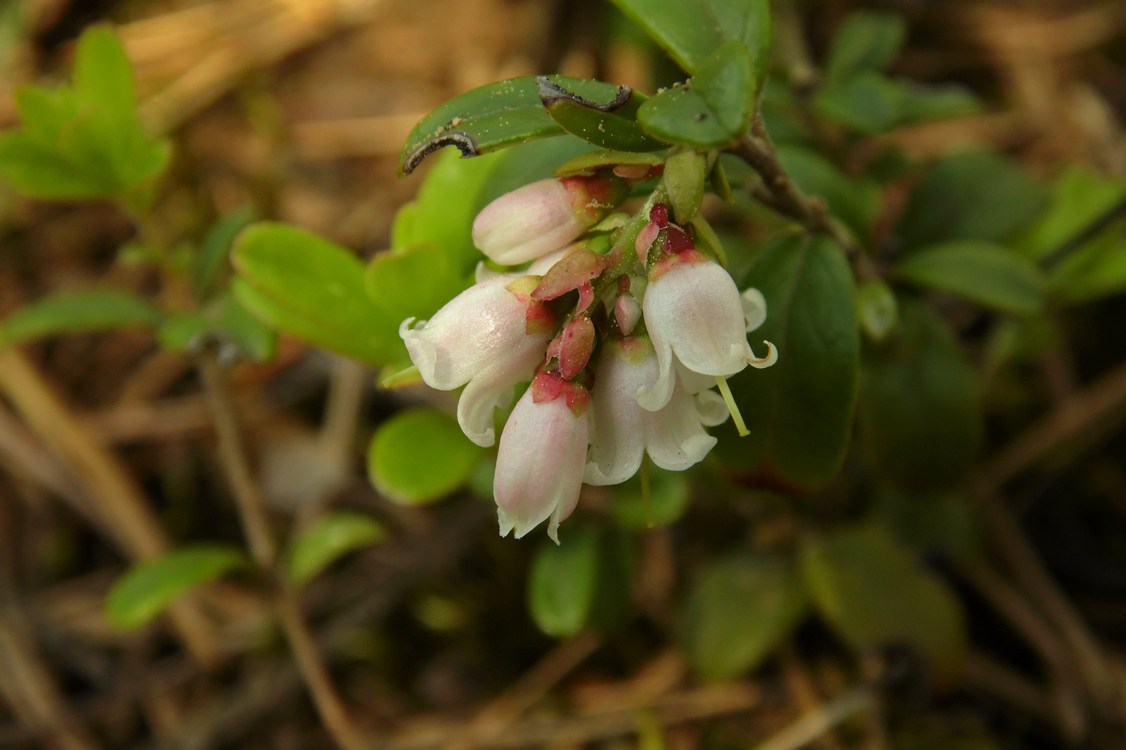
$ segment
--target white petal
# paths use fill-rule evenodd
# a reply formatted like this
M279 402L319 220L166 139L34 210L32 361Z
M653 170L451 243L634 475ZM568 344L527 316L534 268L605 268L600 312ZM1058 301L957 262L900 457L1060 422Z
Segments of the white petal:
M543 355L534 351L529 355L497 360L494 365L477 374L464 389L458 402L457 417L462 430L471 441L483 447L492 446L495 442L495 432L493 422L493 411L510 400L513 387L520 382L529 380Z
M591 446L583 480L590 485L610 485L624 482L635 474L640 467L644 451L643 411L638 403L636 394L640 388L655 382L658 372L656 358L648 341L640 337L624 341L611 341L606 344L599 357L596 382L591 393Z
M671 345L667 339L663 328L650 326L649 321L651 317L649 312L650 294L648 292L643 300L643 314L648 328L649 336L657 360L658 372L656 380L649 385L639 388L636 393L636 400L645 410L658 411L664 407L672 396L676 378L673 366L673 355Z
M646 414L646 448L654 464L664 469L678 471L687 469L704 458L717 442L716 438L706 433L701 425L694 398L678 387L667 406L661 412Z
M550 178L529 184L501 196L486 206L475 218L472 229L473 243L492 260L503 265L517 265L539 257L563 247L582 234L588 225L575 215L569 193L560 180Z
M529 390L521 397L509 418L501 437L494 481L494 494L498 507L498 518L502 535L511 530L518 539L544 521L552 518L549 534L555 541L558 524L574 510L580 492L588 438L588 424L587 413L576 416L561 398L549 402L535 403Z
M758 328L765 322L767 315L767 309L765 297L758 289L752 287L744 291L741 296L745 321L745 329L747 333Z
M718 392L707 390L698 393L694 396L697 413L701 424L708 426L716 426L726 421L730 415L726 402Z

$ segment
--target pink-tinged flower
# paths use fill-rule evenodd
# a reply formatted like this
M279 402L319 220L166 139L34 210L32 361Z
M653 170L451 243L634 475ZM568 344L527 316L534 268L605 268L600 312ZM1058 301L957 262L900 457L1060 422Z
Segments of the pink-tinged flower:
M494 494L497 505L500 535L505 536L511 531L520 538L544 521L548 521L547 534L558 544L558 525L575 510L581 488L588 441L588 412L585 391L552 375L541 372L513 409L500 438L494 481Z
M472 230L473 243L493 261L505 265L515 265L529 261L561 248L575 240L601 219L626 196L627 187L622 179L614 177L577 177L551 178L531 183L499 197L487 205L475 218Z
M599 358L596 383L591 392L592 427L590 452L583 481L593 485L609 485L626 481L638 471L645 452L660 468L678 471L687 469L704 458L717 441L702 428L722 423L728 416L727 409L719 395L709 390L694 395L677 381L666 405L658 411L644 410L637 401L637 391L653 386L659 376L659 365L653 347L644 336L606 342Z
M546 346L554 332L550 313L529 296L540 280L535 275L520 278L498 277L474 285L450 301L429 320L416 323L413 318L403 321L399 331L411 358L426 384L438 390L450 390L466 385L458 403L458 418L461 428L472 441L484 447L494 444L493 410L510 396L511 389L518 383L529 379L543 358Z
M777 359L777 350L767 341L767 356L760 358L753 353L746 336L749 322L761 322L762 315L755 313L756 321L748 321L749 315L761 301L761 295L753 299L743 299L728 272L717 264L698 255L673 255L657 263L643 299L643 317L657 356L659 372L656 382L639 390L638 401L646 410L659 411L670 402L676 383L676 362L692 373L722 378L733 375L749 365L758 368L770 367Z

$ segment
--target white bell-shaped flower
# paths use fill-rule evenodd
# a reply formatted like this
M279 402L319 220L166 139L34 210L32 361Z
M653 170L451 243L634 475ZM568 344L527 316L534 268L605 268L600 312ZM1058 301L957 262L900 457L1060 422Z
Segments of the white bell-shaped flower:
M644 321L655 350L659 371L656 381L638 392L638 401L646 410L659 411L670 402L676 383L676 363L692 373L722 378L732 376L749 365L758 368L770 367L777 359L777 350L767 341L767 355L759 359L753 352L746 338L749 322L761 323L763 316L756 314L757 321L749 321L747 313L757 306L765 308L760 295L755 299L743 299L727 271L712 260L687 261L661 264L651 278L642 303Z
M562 395L546 400L536 401L534 385L528 389L514 407L501 435L494 479L494 494L497 505L500 535L505 536L511 531L520 538L544 521L548 521L547 534L558 544L558 525L575 510L581 489L588 439L588 410L585 401L577 403Z
M660 374L657 356L649 341L644 336L608 341L600 352L596 382L591 393L592 430L590 451L583 481L593 485L610 485L625 481L638 472L645 452L659 468L676 471L685 470L703 459L716 443L716 439L702 428L722 423L728 416L727 409L719 395L709 389L694 395L677 381L668 402L658 411L643 409L637 400L637 392L653 386Z
M426 384L438 390L450 390L466 385L458 404L458 420L463 431L473 442L486 447L494 444L493 409L511 396L511 390L517 383L530 379L537 365L542 361L547 344L554 332L549 320L543 318L549 314L529 295L540 279L536 275L513 279L509 277L497 277L472 286L450 301L427 321L406 320L400 327L400 332L412 361Z

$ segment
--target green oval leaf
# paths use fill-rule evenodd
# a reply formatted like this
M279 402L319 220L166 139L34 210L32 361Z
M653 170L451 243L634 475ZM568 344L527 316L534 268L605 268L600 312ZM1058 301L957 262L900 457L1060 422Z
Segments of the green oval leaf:
M231 570L247 566L248 561L242 552L235 548L217 545L199 545L179 549L135 566L115 582L106 598L105 613L111 625L122 630L131 630L142 626L161 613L170 605L193 588L217 578Z
M840 81L866 71L876 71L885 67L897 55L906 35L906 24L900 16L883 12L866 10L852 13L844 22L836 34L826 60L825 70L827 79Z
M233 253L233 262L242 283L234 283L234 291L239 302L265 322L311 343L379 366L401 359L403 347L397 333L400 320L392 320L369 298L364 280L364 266L351 253L322 238L298 228L277 223L263 222L251 226L240 234Z
M648 137L634 119L637 109L647 98L622 86L617 98L608 103L592 102L555 83L547 76L538 76L537 82L540 99L551 118L567 132L601 148L633 152L646 152L666 148L667 144Z
M737 477L787 489L808 490L826 484L842 466L850 436L858 381L859 341L851 272L841 250L828 239L789 236L765 249L752 267L743 285L758 288L767 300L767 318L764 326L748 335L754 349L762 355L764 338L778 346L778 362L767 370L746 370L730 380L731 388L752 434L740 439L729 433L718 445L726 468Z
M369 477L378 490L395 501L410 504L423 503L438 499L456 490L469 481L484 452L463 435L455 419L446 413L430 409L415 409L399 413L381 425L375 433L369 447L368 458Z
M537 626L546 634L558 637L574 635L587 623L594 601L599 572L599 548L597 534L590 529L578 528L568 532L565 544L558 545L548 542L541 543L532 562L529 578L528 601L531 614Z
M936 163L913 191L901 220L901 232L904 245L910 248L925 246L946 240L971 239L999 242L1007 239L1038 216L1048 199L1048 190L1012 161L994 152L970 152L949 156Z
M770 9L769 0L614 0L614 4L639 26L687 72L694 73L701 67L706 59L718 46L728 41L741 41L750 52L757 72L756 89L761 88L768 65L771 41Z
M446 146L455 146L464 157L481 155L534 139L559 135L566 132L547 112L540 100L535 76L525 76L485 85L449 100L421 120L409 134L400 155L400 171L408 175L430 154ZM592 80L558 76L547 76L548 80L588 101L604 103L617 101L628 88Z
M163 313L143 299L123 292L98 290L51 295L16 310L0 323L0 347L40 338L68 333L101 331L133 326L155 326L162 320Z
M923 248L902 259L895 267L895 276L917 285L954 294L998 310L1019 315L1028 315L1038 312L1043 306L1044 279L1038 269L1029 261L1004 247L986 242L967 240L944 243Z
M903 96L901 87L881 74L873 72L863 72L846 80L828 85L816 94L813 100L814 109L824 117L862 134L878 134L888 131L900 121L903 115Z
M745 45L740 42L730 42L721 46L705 59L696 75L683 84L663 91L642 104L638 112L638 121L646 132L664 141L700 148L723 148L746 133L753 112L755 100L753 63Z
M756 555L739 555L713 564L698 577L687 603L685 614L683 639L689 662L706 680L729 680L758 665L798 624L808 609L807 597L796 567L791 559Z
M335 561L346 554L362 547L382 542L388 536L385 528L372 518L358 513L340 511L323 516L302 532L295 541L290 552L287 569L290 580L298 586L306 583Z
M943 581L924 567L880 525L866 525L804 539L800 554L801 571L814 606L827 623L854 649L865 650L892 644L912 646L930 664L938 681L948 683L957 675L968 646L962 609L958 599Z
M961 480L976 458L981 442L983 427L977 376L946 323L924 304L909 300L900 300L900 325L884 344L865 347L862 368L858 423L873 467L894 483L906 489L929 490L952 486Z

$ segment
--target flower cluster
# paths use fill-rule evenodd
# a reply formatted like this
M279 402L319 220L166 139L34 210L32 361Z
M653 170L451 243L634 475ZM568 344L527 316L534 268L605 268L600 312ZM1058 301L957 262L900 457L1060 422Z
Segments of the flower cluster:
M755 289L741 295L728 272L696 247L691 230L671 222L667 205L655 202L633 245L603 255L593 249L590 231L626 197L628 185L623 178L611 173L539 181L502 196L483 209L473 224L473 240L489 259L503 266L531 263L524 272L499 274L480 268L477 283L450 301L428 321L405 320L399 332L426 385L445 391L465 386L458 405L458 422L467 436L482 447L495 444L494 410L510 402L516 386L531 381L512 410L500 437L494 485L501 536L513 531L517 539L546 520L550 537L557 542L558 524L573 512L583 484L608 485L623 482L638 472L645 454L660 468L682 471L702 460L717 442L705 429L725 421L729 406L713 388L746 367L768 368L778 357L771 343L761 359L752 351L745 334L765 321L765 301Z

